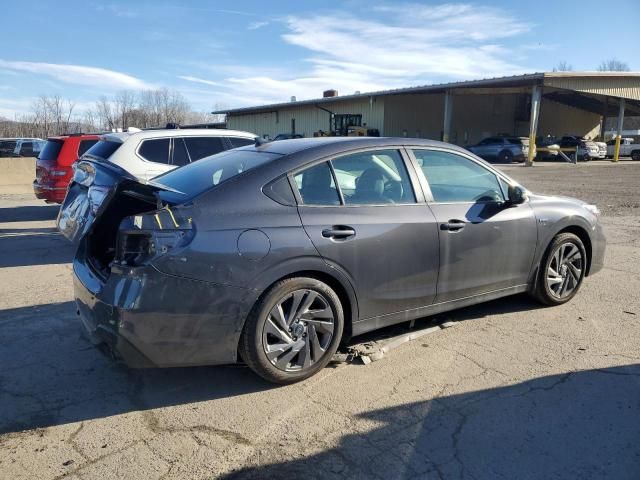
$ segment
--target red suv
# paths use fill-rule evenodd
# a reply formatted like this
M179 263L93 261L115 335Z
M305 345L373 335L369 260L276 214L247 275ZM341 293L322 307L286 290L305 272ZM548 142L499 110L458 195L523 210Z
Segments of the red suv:
M48 203L62 203L65 197L67 187L73 176L72 164L100 139L97 134L73 134L62 136L50 137L38 156L36 164L36 178L33 184L35 195L38 199L43 199Z

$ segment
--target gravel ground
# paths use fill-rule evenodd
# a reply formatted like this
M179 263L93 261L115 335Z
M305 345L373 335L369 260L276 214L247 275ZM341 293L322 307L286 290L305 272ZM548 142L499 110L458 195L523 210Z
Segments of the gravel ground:
M580 165L540 164L533 168L509 166L504 170L534 191L578 197L600 205L609 241L605 270L587 279L580 294L568 305L545 309L521 295L440 316L456 325L408 343L370 365L342 364L328 368L308 381L283 388L266 384L244 367L211 367L159 370L130 370L117 366L82 339L74 312L70 279L71 249L54 230L55 210L24 195L0 194L0 479L215 478L377 478L562 479L573 478L640 479L640 163L594 162Z

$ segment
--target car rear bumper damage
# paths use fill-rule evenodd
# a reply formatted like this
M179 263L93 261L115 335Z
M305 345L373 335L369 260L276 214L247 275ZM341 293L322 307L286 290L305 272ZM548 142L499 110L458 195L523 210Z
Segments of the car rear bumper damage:
M151 266L142 267L133 269L114 267L106 281L102 281L79 255L74 262L74 290L78 315L92 343L106 345L116 358L125 362L129 366L138 368L226 364L237 362L237 347L242 326L247 314L247 296L253 297L253 291L241 288L214 284L163 274Z

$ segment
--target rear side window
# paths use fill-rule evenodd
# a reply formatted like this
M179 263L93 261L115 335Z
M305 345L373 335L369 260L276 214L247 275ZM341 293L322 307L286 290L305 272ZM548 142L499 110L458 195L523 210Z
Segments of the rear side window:
M169 164L169 148L170 138L163 138L161 139L156 139L144 140L138 150L139 155L145 159L152 162L165 164Z
M401 203L415 203L415 198L409 177L402 158L398 150L377 150L351 154L337 158L332 161L338 185L343 195L345 204L376 205Z
M176 169L154 178L153 182L176 190L183 193L176 193L167 191L161 192L161 197L168 201L184 202L226 181L251 169L280 157L280 154L242 150L228 150L228 151L215 155L197 162L193 162L181 168Z
M108 159L123 143L104 140L100 140L94 145L85 152L85 154L96 158L103 159Z
M220 137L188 137L184 139L190 156L192 161L195 161L221 152L225 150L222 138Z
M79 145L78 152L78 157L80 157L99 141L96 139L90 139L88 140L81 140Z
M173 143L172 164L178 166L184 166L190 162L189 158L184 142L183 138L174 138Z
M296 186L300 194L303 203L307 205L340 205L340 199L329 164L324 162L306 169L296 174L294 178Z
M63 140L48 140L43 148L40 153L38 159L48 161L56 161L59 154L63 145Z
M236 148L244 146L251 145L255 143L255 140L251 139L235 137L228 137L228 139L230 143L232 148Z

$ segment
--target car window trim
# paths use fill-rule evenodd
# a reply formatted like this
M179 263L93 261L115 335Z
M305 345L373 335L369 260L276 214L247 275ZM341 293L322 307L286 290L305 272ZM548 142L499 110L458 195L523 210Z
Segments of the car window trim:
M439 147L419 146L406 146L410 152L412 161L415 162L415 168L421 170L420 180L425 182L425 196L427 193L431 200L427 200L427 204L432 205L463 204L500 204L504 203L508 200L505 196L500 186L500 188L503 198L503 202L487 201L480 202L476 201L444 202L437 202L433 196L428 180L418 163L413 150L440 151L460 156L473 162L495 175L498 179L502 178L508 185L516 186L520 186L520 184L490 165L487 165L468 154L452 149Z
M393 207L413 205L423 205L426 203L421 185L417 176L412 170L415 166L409 165L410 160L405 150L408 147L404 145L386 145L382 146L370 146L362 148L358 148L337 154L331 154L307 163L292 170L287 173L298 206L312 207L316 208L357 207ZM358 204L322 205L310 205L303 202L294 179L295 175L305 170L323 162L328 162L332 172L332 174L341 202L345 202L341 189L338 184L333 165L331 160L345 156L370 151L378 151L380 150L398 150L407 171L410 183L414 193L415 202L408 203Z

